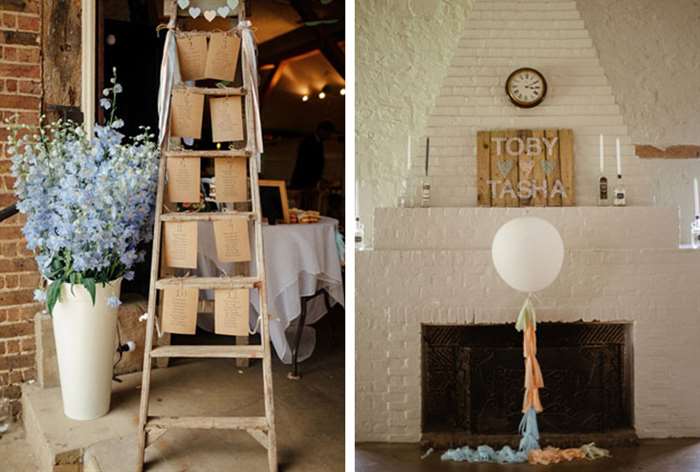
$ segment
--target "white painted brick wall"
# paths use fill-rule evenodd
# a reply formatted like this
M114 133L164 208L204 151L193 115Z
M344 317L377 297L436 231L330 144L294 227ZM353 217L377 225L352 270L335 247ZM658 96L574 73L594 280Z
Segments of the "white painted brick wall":
M517 128L570 128L574 130L575 154L575 181L577 205L596 205L596 182L599 171L598 150L598 136L603 133L606 138L606 173L611 180L615 176L614 137L620 137L622 143L623 169L630 205L652 205L652 178L637 158L620 110L599 60L598 55L574 2L570 0L547 2L524 0L519 2L494 0L476 0L432 111L427 121L427 135L431 137L431 163L429 176L432 186L432 205L438 207L476 206L476 134L478 130ZM521 109L513 106L505 96L504 83L511 71L522 66L535 67L545 75L549 86L548 95L541 105L532 109ZM424 144L415 142L408 188L418 191L424 168Z
M420 440L421 404L420 323L449 324L502 323L514 321L524 297L510 288L497 275L491 261L490 240L499 223L525 212L539 215L555 222L568 246L561 275L552 286L539 294L538 319L544 321L625 321L633 324L634 368L634 422L640 437L700 436L700 410L697 406L700 377L696 366L700 355L700 252L675 249L677 238L675 210L652 208L602 209L592 208L544 209L388 209L378 210L376 243L382 249L357 253L356 390L356 436L358 441L414 442Z
M558 229L567 248L574 249L673 249L679 247L678 209L647 207L627 207L623 208L605 207L543 208L472 208L416 208L404 209L380 208L375 211L374 250L489 249L496 231L506 222L517 217L527 215L540 217L550 222Z

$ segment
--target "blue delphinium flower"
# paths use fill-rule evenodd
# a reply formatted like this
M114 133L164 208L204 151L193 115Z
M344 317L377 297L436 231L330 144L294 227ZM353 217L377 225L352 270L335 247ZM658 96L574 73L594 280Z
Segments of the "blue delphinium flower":
M38 288L34 290L33 295L34 300L40 302L44 302L46 299L46 292L43 290Z
M105 90L105 97L112 97L108 107L112 112L106 125L95 125L93 135L88 135L82 126L69 121L60 121L40 127L37 133L27 132L29 127L15 127L23 131L10 137L7 144L7 153L12 159L12 174L16 178L14 189L18 199L17 208L27 217L23 232L29 249L34 251L40 272L51 282L45 295L51 310L60 292L52 285L64 282L83 285L94 292L95 283L107 283L120 277L133 278L133 265L145 258L142 243L152 240L153 214L157 184L158 150L152 134L145 128L140 135L128 141L117 129L123 126L123 121L114 117L116 94L122 91L116 80L111 80L113 87Z
M110 308L118 308L122 303L118 297L114 296L109 296L106 302L107 304Z

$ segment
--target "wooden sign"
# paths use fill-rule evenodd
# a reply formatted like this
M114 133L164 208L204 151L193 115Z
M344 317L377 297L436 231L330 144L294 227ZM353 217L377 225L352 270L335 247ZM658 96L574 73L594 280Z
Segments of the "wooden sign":
M198 295L198 288L171 287L163 290L162 328L164 332L183 334L195 334L196 330Z
M166 190L168 202L197 203L200 201L200 159L192 157L170 157L167 161L167 186Z
M205 78L229 81L233 81L235 77L236 72L241 41L239 37L233 32L221 32L217 33L212 33L210 37L204 72Z
M208 58L207 39L206 35L178 34L176 37L177 50L181 76L183 81L197 80L206 78L205 71L207 64Z
M249 332L249 289L237 289L227 290L219 289L215 291L215 334L239 336L248 336Z
M198 242L197 221L193 222L165 222L163 227L164 235L163 241L164 243L165 263L168 267L177 268L186 268L197 269L197 248Z
M243 202L248 201L246 163L246 158L233 157L235 158L220 158L214 160L215 164L216 201L222 203Z
M552 206L575 206L573 132L569 129L548 129L546 130L508 130L478 131L477 136L477 191L478 205L485 207Z
M178 137L187 137L197 139L201 139L201 133L204 104L204 95L192 92L182 88L177 88L172 91L171 112L171 136Z
M229 97L211 98L209 100L211 116L212 130L212 137L214 142L219 142L240 141L244 139L243 128L242 100L240 96L227 96Z
M247 217L231 217L233 218L222 220L217 220L213 222L214 235L217 254L219 261L224 262L246 262L251 260L249 229L248 221Z

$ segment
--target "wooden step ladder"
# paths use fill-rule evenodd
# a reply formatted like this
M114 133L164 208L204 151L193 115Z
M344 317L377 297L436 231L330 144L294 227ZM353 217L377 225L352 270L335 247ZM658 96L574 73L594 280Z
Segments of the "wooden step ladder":
M154 231L143 370L142 377L138 432L137 472L144 471L145 449L158 439L169 429L226 429L246 431L267 450L269 472L278 471L274 415L269 318L267 309L261 224L261 208L258 179L258 160L246 150L170 150L171 141L168 134L159 164ZM265 416L255 417L209 417L149 416L149 405L151 370L154 359L175 358L205 358L262 359L263 385ZM156 318L158 292L170 287L179 287L205 289L257 289L259 300L260 328L261 345L199 346L178 346L170 345L153 347ZM207 277L163 277L161 267L162 229L164 222L181 221L210 221L242 217L253 220L255 276ZM185 157L222 159L247 157L252 211L195 212L164 212L165 176L169 158ZM186 87L192 92L215 96L230 95L245 95L246 91L241 88L218 88Z

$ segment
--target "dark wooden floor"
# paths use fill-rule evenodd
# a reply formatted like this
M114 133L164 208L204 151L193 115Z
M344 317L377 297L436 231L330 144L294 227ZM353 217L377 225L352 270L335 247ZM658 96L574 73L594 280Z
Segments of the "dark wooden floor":
M356 446L356 472L440 472L444 471L485 472L600 472L700 472L700 439L666 439L662 440L643 440L638 447L611 449L612 458L593 461L583 461L545 466L534 466L526 464L510 465L457 463L441 461L440 456L443 451L436 451L423 460L421 456L424 452L419 445L408 444L361 443Z

